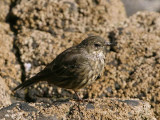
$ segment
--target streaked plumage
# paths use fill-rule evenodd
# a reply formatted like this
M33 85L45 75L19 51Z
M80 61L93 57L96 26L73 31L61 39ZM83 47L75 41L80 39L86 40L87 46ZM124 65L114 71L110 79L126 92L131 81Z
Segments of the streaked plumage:
M105 56L106 52L105 49L107 45L111 45L108 43L102 38L98 36L90 36L81 42L81 43L76 46L67 49L56 57L56 58L41 71L36 75L28 80L24 82L15 88L14 90L16 90L20 88L24 88L36 83L40 81L46 81L50 84L53 84L62 88L71 89L75 91L93 82L97 79L97 77L101 75L104 68L105 62Z

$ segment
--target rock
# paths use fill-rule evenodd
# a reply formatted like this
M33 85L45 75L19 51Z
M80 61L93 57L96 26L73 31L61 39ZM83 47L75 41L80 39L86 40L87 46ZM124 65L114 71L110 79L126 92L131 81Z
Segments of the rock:
M3 22L6 21L6 18L9 12L11 3L12 0L0 0L0 12L1 10L0 19L1 23L3 20Z
M4 79L0 77L0 108L2 108L3 107L11 104L11 100L8 86L6 84Z
M107 64L105 69L104 76L99 80L95 83L88 87L87 91L90 98L96 97L100 97L102 98L106 97L131 98L138 98L145 101L149 101L153 108L157 119L160 115L160 101L160 73L160 52L159 54L160 48L160 20L160 13L146 12L139 12L130 18L120 26L109 32L109 37L111 41L116 41L118 46L111 48L111 52L107 54L106 61Z
M152 120L156 120L150 107L149 103L139 100L132 99L130 100L117 99L113 98L114 99L95 99L89 100L93 102L76 102L71 100L69 101L57 101L52 104L36 103L30 103L20 102L14 103L11 105L0 110L0 119L10 120L19 119L36 119L40 120L45 119L49 120L68 119L79 119L77 120L84 119L93 119L97 120L102 119L116 119L114 120L123 119L132 119L145 120L143 119Z
M3 94L8 93L6 94L10 93L10 89L14 88L19 81L20 83L21 75L21 70L20 65L19 65L15 55L14 53L13 42L14 36L10 29L9 25L5 23L0 22L0 29L1 27L0 32L0 76L4 79L1 79L2 83L5 81L5 83L9 89L4 90L3 91L5 92L1 94ZM3 89L7 88L4 86L3 86L2 85ZM1 102L5 101L1 99L0 99ZM7 103L7 98L6 101Z
M122 2L119 0L113 0L109 1L103 0L99 0L95 1L91 0L83 0L79 1L69 0L62 0L60 1L56 0L52 1L48 0L45 1L41 0L29 0L31 1L25 0L21 0L20 4L17 4L15 8L12 11L13 15L14 15L18 18L17 25L15 25L15 28L20 28L23 26L44 31L49 31L56 37L62 38L64 32L73 32L84 33L88 31L94 31L98 33L99 33L104 30L104 26L109 26L118 24L125 19L125 11Z

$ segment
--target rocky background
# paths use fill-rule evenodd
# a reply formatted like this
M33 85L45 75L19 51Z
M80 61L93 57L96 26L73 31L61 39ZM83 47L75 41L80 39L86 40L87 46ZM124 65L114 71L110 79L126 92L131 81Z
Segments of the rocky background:
M0 0L0 84L0 119L5 119L7 120L14 119L67 119L143 119L152 120L160 119L160 37L160 13L156 12L138 12L127 18L123 3L119 0L44 0ZM111 42L117 42L117 46L111 47L108 51L106 58L106 63L104 75L92 85L80 90L79 94L84 99L88 99L88 102L80 103L73 100L75 97L74 92L70 90L66 90L49 85L45 82L37 84L26 89L13 92L13 90L16 86L41 70L59 54L67 48L77 44L91 34L95 34L100 36Z
M160 1L158 0L122 0L122 2L123 2L126 9L126 12L128 16L130 16L134 14L138 11L153 11L160 12Z

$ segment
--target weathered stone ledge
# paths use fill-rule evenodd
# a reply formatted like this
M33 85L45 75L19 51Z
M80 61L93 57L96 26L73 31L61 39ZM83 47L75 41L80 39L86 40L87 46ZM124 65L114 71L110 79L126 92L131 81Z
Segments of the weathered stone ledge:
M107 119L122 120L130 119L145 120L143 119L150 120L156 120L150 107L149 103L140 100L134 99L128 99L130 100L111 98L113 99L95 99L89 100L93 102L79 102L71 100L61 101L57 101L52 104L38 103L34 103L18 102L14 103L7 107L1 109L0 112L0 119L11 120L15 120L16 119L20 120L24 119L28 119L47 120L70 119L87 119L92 120Z

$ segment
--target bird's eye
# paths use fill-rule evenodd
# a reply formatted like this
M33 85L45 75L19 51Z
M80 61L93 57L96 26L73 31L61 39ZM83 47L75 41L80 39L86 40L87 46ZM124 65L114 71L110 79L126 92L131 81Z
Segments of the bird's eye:
M95 43L94 46L96 47L100 47L101 45L97 43Z

